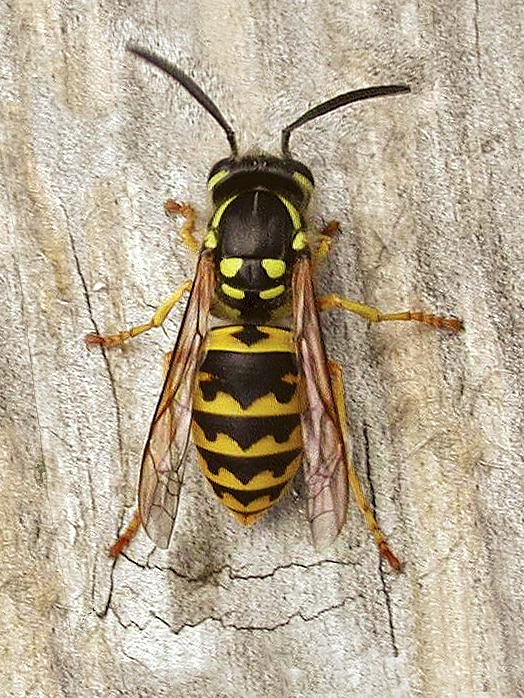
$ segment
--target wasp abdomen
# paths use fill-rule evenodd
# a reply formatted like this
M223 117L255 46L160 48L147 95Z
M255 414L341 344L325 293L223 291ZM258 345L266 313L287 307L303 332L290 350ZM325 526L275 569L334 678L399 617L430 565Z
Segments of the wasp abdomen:
M242 524L250 525L281 497L300 465L302 453L298 383L298 372L292 333L286 329L253 325L217 327L209 332L207 353L197 375L193 407L193 439L197 448L200 467L221 501Z

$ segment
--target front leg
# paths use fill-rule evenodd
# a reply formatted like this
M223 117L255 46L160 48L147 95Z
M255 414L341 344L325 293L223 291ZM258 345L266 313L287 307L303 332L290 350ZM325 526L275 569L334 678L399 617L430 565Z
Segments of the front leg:
M120 333L112 335L104 336L96 334L89 334L85 337L85 341L88 346L97 345L108 348L122 345L126 341L133 338L142 333L154 328L161 326L173 308L180 300L185 292L189 292L192 287L192 280L188 280L174 291L163 304L158 307L155 313L149 322L145 324L133 327Z

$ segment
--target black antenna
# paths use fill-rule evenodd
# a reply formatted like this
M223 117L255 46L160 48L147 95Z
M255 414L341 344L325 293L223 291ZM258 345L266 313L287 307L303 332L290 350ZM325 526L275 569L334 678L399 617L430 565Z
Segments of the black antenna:
M175 79L181 86L185 88L194 99L215 119L225 132L228 141L230 145L233 157L238 156L238 149L234 131L225 119L216 105L190 77L181 70L172 64L147 50L128 43L127 50L153 64Z
M282 130L282 137L281 144L283 157L289 158L291 155L289 148L289 140L292 131L310 121L353 102L375 97L384 96L401 93L410 92L410 87L403 85L389 85L387 86L379 86L361 89L341 94L310 109L288 126Z

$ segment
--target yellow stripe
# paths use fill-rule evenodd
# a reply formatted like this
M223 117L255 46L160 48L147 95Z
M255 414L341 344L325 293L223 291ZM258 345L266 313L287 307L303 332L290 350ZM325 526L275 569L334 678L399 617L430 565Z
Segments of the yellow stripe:
M229 509L231 514L244 525L251 525L257 518L265 513L265 511L274 505L288 493L290 484L282 489L282 491L277 499L271 500L269 496L263 496L251 502L246 506L237 501L234 497L228 493L224 493L224 497L219 497L220 501ZM243 512L248 515L251 512L258 512L252 517L246 517L247 520L244 520Z
M275 298L284 293L285 289L285 285L281 285L259 292L259 295L262 300L270 300Z
M210 249L214 249L216 248L218 243L215 231L211 229L206 235L203 243L205 248Z
M302 228L302 219L297 209L289 200L282 196L279 196L279 198L285 206L290 216L295 230L297 231Z
M296 414L300 413L300 404L297 391L289 402L285 403L278 402L273 393L269 393L255 400L247 409L243 409L239 403L230 395L223 392L218 392L216 398L211 401L204 400L200 386L201 375L205 379L205 374L198 374L195 386L193 404L193 409L206 413L223 416L252 417ZM297 384L299 378L291 375L282 379L285 381Z
M215 211L213 215L210 223L210 227L214 228L218 228L221 218L225 210L229 205L233 201L237 198L237 195L234 195L221 204Z
M229 174L229 170L225 169L219 171L209 179L207 185L208 191L212 191L218 183L220 181Z
M265 456L269 453L279 453L294 449L302 448L302 442L300 424L295 428L291 434L289 439L283 443L277 443L273 436L265 436L247 449L243 450L236 442L227 435L219 433L216 440L212 441L207 440L204 433L197 424L193 420L192 425L192 434L194 444L203 448L221 453L225 455L229 455L246 457L255 456Z
M305 234L301 231L294 236L292 243L292 249L299 251L303 249L307 246L307 240Z
M245 297L245 293L243 290L233 287L226 283L222 283L220 288L224 294L234 299L240 300Z
M240 512L232 510L230 507L228 510L232 515L241 525L246 526L250 526L254 524L260 517L264 515L269 507L268 507L253 514L244 514Z
M307 177L302 174L298 172L293 172L293 179L295 179L303 190L305 194L309 197L312 191L313 187L312 183Z
M284 475L278 478L274 477L270 470L263 471L256 475L245 485L234 476L231 472L224 468L219 468L218 475L212 474L208 469L205 461L199 453L198 458L199 465L203 473L208 480L215 482L222 486L239 490L251 490L264 489L284 483L292 479L298 470L301 464L302 456L300 455L292 461L285 471ZM272 458L268 453L268 461Z
M229 351L243 353L252 353L283 352L295 353L295 346L293 340L293 335L291 331L286 329L266 326L257 326L259 331L270 336L248 346L239 339L232 336L236 333L241 333L243 325L236 325L234 326L226 326L213 328L208 335L206 346L207 350L214 350Z

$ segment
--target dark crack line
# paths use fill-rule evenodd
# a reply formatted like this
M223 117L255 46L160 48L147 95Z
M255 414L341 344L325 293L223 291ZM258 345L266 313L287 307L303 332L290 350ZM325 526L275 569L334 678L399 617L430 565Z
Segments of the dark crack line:
M151 669L142 661L131 655L123 648L122 650L122 654L130 660L137 664L144 669L148 671L148 673L151 673ZM127 693L125 694L121 694L124 695L130 695Z
M139 631L143 631L148 624L142 625L131 618L127 623L121 617L116 608L112 604L110 607L119 625L125 630L131 627L137 628ZM151 616L155 614L150 613Z
M72 253L78 275L81 281L89 316L96 333L99 334L99 330L93 314L87 283L82 270L73 235L71 233L71 229L67 212L63 206L63 211L67 224L67 229ZM123 445L121 431L121 426L122 422L119 405L116 392L115 381L107 356L106 350L101 346L102 355L110 381L111 390L116 413L117 429L117 437L121 462L123 459Z
M395 657L399 656L399 652L397 644L393 620L391 597L387 586L383 568L382 558L379 565L379 573L386 606L389 629L393 651ZM370 494L371 504L374 514L376 511L376 498L371 471L370 458L370 451L368 430L368 426L365 422L363 425L363 431L365 454L365 460L366 476L370 489Z
M155 569L164 572L169 572L174 576L190 583L201 584L205 582L209 582L212 578L220 577L225 571L231 581L256 580L262 580L272 578L281 572L294 569L309 570L322 567L328 565L334 565L342 567L354 567L353 563L336 560L324 559L310 564L291 562L284 565L280 565L268 572L257 574L241 574L233 571L233 568L229 565L225 565L219 568L198 576L191 576L177 570L170 566L164 567L147 563L143 564L132 558L124 551L119 555L134 565L143 570L150 569Z
M231 629L241 632L272 632L280 628L288 626L296 619L300 619L306 623L312 622L326 614L344 607L349 601L353 601L362 595L358 595L355 597L347 597L340 602L309 615L300 610L293 613L284 621L276 623L272 625L239 625L233 622L227 622L223 616L208 616L200 620L193 623L187 622L176 629L167 621L163 618L152 612L150 614L152 619L156 620L164 625L175 635L179 635L183 630L196 628L208 622L215 622L220 624L223 629Z
M110 608L113 608L112 603L112 599L114 588L114 565L112 565L110 576L109 589L107 594L105 597L105 602L103 608L97 608L95 601L95 592L97 581L97 576L95 568L93 568L91 583L91 599L92 609L96 616L101 619L106 617Z
M306 622L310 622L331 611L344 607L348 601L354 601L358 598L363 598L362 594L346 597L343 601L323 609L312 615L308 615L301 611L294 612L286 620L271 626L241 625L226 622L223 617L209 616L194 623L185 623L176 629L165 619L152 612L150 613L151 617L163 624L176 635L180 634L185 628L194 628L208 621L213 621L221 624L224 629L231 628L243 632L262 631L269 632L288 625L295 619L299 618ZM274 577L278 572L294 569L308 570L327 565L335 565L345 567L351 566L341 561L325 560L310 564L292 563L276 567L273 571L259 575L241 575L234 573L231 567L227 565L204 577L191 577L178 572L172 568L164 568L157 566L143 565L132 559L127 554L121 553L127 560L141 569L156 569L160 571L167 571L191 583L202 583L208 581L211 576L219 577L226 570L230 580L237 580L266 579ZM383 592L385 597L388 616L388 623L394 656L399 656L392 617L392 607L382 568L380 574ZM139 627L137 623L131 622L127 624ZM111 607L116 616L115 609ZM127 627L123 622L122 627Z
M68 214L66 209L62 206L63 213L67 224L66 227L73 257L78 276L81 282L89 317L96 333L99 334L99 330L94 315L90 299L87 282L83 273L71 228ZM116 391L115 381L105 349L101 348L103 358L109 379L112 396L115 409L117 428L117 439L121 464L123 461L124 453L122 435L122 421L119 404ZM105 617L110 606L114 587L114 580L113 576L114 568L114 563L111 570L109 590L104 608L95 612L98 617ZM92 478L88 471L88 481L93 509L95 509L95 502ZM96 573L93 569L93 576L91 588L91 596L94 608L95 587L96 583ZM123 520L124 512L122 512L120 524Z

